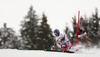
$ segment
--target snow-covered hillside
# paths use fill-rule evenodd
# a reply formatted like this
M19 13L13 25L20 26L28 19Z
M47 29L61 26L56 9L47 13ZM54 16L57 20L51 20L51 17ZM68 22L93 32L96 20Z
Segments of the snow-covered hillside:
M69 53L55 52L46 52L42 50L23 50L9 49L0 49L0 57L100 57L100 49L91 49L89 50L83 49L81 50L85 52L82 53Z

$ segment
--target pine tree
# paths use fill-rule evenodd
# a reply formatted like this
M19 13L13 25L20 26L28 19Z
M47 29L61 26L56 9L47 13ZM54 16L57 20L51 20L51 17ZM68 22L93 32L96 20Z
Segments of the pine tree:
M89 26L89 21L87 17L86 16L84 17L80 17L80 24L79 22L80 28L81 30L86 31L87 35L89 30L88 28ZM82 38L79 38L79 42L83 43L84 44L88 44L85 38L84 37L80 37ZM90 39L88 38L88 34L86 37L90 43Z
M15 48L13 49L18 48L17 45L17 36L15 35L15 31L11 28L7 28L6 23L4 23L4 27L0 29L0 39L1 45L0 43L1 46L0 47L3 48Z
M99 26L99 31L96 33L98 33L97 36L99 39L100 35L100 25ZM100 48L100 39L97 40L99 41L97 47L98 48ZM100 21L98 22L100 23ZM99 17L99 19L100 19L100 18Z
M73 20L73 24L72 22L73 26L73 28L71 41L72 43L76 43L77 35L77 26ZM74 18L76 22L76 15Z
M65 32L68 38L71 42L72 44L73 42L73 38L72 40L73 34L72 30L71 32L70 30L67 25L66 28L64 32Z
M52 31L49 25L48 23L47 25L47 16L46 18L45 14L43 14L41 25L39 26L38 37L39 41L38 42L38 49L49 49L53 43L53 40L54 36L52 35Z
M87 18L80 17L79 21L79 25L80 29L85 30L83 31L87 31L87 28L88 22ZM71 40L72 43L76 43L77 35L77 26L75 22L73 20L73 28ZM86 43L86 40L84 38L83 36L83 38L79 38L78 41L78 43ZM76 17L74 17L74 18L76 22Z
M25 19L21 25L22 27L21 32L21 36L23 40L22 41L22 45L21 43L22 49L36 49L37 47L36 42L37 44L37 36L36 38L37 35L36 34L38 30L38 25L37 27L38 21L39 20L35 12L35 9L34 11L32 6L31 6L27 16L26 15Z
M87 32L87 36L86 37L92 46L94 45L100 45L99 43L100 43L100 38L99 37L100 37L100 33L99 32L100 32L100 19L98 15L98 9L95 10L95 13L92 16L91 18L88 18L85 16L85 18L82 17L80 17L80 23L79 23L80 29L81 29ZM74 38L76 37L76 33L77 33L77 27L76 24L73 22L73 37L72 37L72 40L70 41L75 42L75 39ZM84 39L84 37L82 38L77 39L79 40L78 42L86 43L88 45L85 39ZM75 19L75 18L74 18ZM74 40L73 40L74 39Z
M65 32L71 43L76 43L77 35L77 26L74 21L72 23L73 27L73 31L71 31L68 27L67 25L65 31ZM74 16L75 22L76 20L76 16Z
M89 21L90 25L89 28L90 26L89 37L90 38L92 43L94 44L92 45L97 45L99 41L98 33L99 29L100 24L99 26L100 18L98 16L98 12L97 8L95 14L92 15L92 18L90 18L90 23Z

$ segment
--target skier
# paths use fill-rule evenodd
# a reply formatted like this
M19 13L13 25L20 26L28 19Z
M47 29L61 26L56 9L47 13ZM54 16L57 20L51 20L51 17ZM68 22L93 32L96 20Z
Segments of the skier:
M80 29L80 33L78 34L78 38L80 38L87 35L86 31L84 31Z
M56 46L61 49L61 50L66 51L69 49L71 49L72 45L68 38L65 34L61 34L59 30L57 29L55 29L54 32L56 39L55 43L53 47L54 49L55 47Z

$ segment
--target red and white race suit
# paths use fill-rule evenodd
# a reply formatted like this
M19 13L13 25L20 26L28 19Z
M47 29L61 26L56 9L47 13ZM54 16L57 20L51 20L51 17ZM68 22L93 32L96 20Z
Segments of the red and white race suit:
M65 34L61 34L57 37L56 38L56 43L55 43L58 48L62 48L63 49L64 48L69 49L73 46L72 45L68 38Z

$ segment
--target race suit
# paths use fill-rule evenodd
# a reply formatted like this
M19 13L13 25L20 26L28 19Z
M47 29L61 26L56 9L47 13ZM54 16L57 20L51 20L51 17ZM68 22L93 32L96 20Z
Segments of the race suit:
M58 48L64 48L69 49L73 46L72 45L68 38L65 34L61 34L57 37L56 38L56 42L55 43Z

